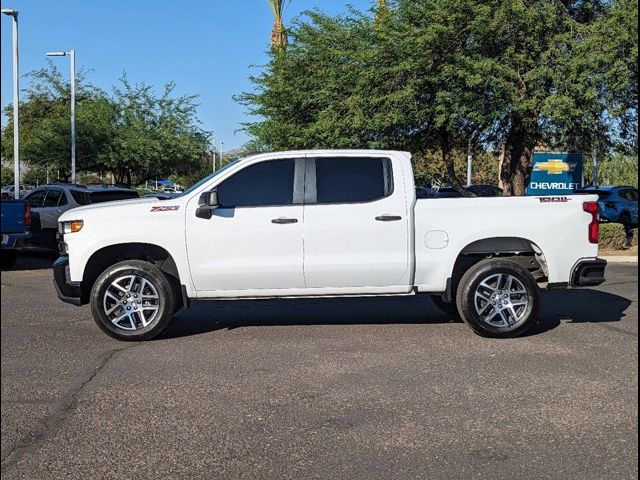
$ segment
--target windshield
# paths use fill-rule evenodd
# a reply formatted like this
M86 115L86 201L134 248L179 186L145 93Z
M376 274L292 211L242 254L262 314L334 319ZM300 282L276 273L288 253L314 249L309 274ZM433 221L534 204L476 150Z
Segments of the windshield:
M211 174L185 190L176 198L182 197L188 194L197 189L204 184L240 161L242 159L238 159L231 162L220 169L216 171Z

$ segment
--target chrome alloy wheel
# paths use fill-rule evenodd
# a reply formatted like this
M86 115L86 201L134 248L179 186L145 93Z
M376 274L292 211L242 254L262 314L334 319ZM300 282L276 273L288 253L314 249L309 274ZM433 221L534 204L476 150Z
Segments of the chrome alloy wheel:
M474 305L477 313L483 322L493 327L497 327L503 330L512 330L521 324L526 318L531 299L522 282L512 275L497 273L489 276L482 280L476 289L474 296Z
M104 293L103 302L104 312L109 320L119 328L131 331L141 329L152 323L159 311L159 296L156 287L147 279L139 275L127 275L118 278L109 285Z

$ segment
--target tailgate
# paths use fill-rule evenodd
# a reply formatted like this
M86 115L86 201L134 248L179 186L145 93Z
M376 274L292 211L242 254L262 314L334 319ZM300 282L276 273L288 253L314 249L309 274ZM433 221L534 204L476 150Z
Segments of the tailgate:
M1 202L1 233L4 234L23 233L28 230L28 226L26 225L25 212L25 208L26 202L21 200L9 200Z

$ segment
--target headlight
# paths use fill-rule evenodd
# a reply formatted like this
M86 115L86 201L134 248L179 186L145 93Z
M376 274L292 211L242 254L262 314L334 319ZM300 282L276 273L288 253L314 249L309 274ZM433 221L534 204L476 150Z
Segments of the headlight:
M82 220L74 220L72 221L68 221L62 222L62 230L64 234L79 232L82 228L84 223Z

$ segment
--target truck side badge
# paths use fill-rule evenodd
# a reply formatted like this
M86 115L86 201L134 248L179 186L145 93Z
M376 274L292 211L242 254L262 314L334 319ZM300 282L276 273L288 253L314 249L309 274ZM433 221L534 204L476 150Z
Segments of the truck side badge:
M150 211L153 212L173 211L179 210L179 206L153 206Z

